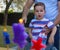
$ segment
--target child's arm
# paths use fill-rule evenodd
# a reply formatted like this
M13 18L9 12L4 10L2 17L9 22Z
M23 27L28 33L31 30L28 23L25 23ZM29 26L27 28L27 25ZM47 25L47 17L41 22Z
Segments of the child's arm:
M50 44L54 43L54 37L56 33L57 27L56 26L53 28L48 41L49 43Z
M29 36L32 40L32 30L33 29L29 28Z

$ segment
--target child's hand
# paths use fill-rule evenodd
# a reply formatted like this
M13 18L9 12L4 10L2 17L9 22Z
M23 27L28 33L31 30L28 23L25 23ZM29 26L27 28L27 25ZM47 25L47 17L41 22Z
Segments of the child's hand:
M52 36L50 36L48 42L50 43L48 44L53 44L54 42L54 37Z
M30 36L30 37L32 41L32 36Z
M32 38L32 34L30 32L29 36L31 40Z
M47 34L52 30L50 29L46 26L43 28L45 29L45 33Z

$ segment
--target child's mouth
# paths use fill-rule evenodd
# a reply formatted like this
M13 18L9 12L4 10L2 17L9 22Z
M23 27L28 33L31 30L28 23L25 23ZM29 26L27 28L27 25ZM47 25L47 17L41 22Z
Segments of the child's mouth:
M41 17L41 15L38 15L38 17Z

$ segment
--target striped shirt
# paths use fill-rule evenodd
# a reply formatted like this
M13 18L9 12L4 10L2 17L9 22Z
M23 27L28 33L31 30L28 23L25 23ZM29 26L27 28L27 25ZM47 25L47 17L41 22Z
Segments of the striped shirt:
M53 22L52 22L45 18L41 19L43 20L32 19L29 25L30 28L32 28L32 35L36 36L37 35L38 35L43 32L45 32L42 30L46 30L43 28L46 26L49 28L53 28L54 26Z

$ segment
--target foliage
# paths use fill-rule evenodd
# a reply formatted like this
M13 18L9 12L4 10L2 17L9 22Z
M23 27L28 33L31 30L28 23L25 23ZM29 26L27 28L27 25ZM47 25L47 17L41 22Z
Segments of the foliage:
M13 0L13 3L15 3L17 8L22 10L24 5L26 1L27 0Z
M11 7L8 11L9 15L11 13L13 13L13 9Z
M26 1L27 0L12 0L14 1L11 0L2 0L2 2L1 0L2 4L0 4L2 6L2 10L0 10L4 12L5 9L7 4L9 5L8 3L11 1L12 1L12 2L9 8L9 9L12 8L14 12L20 11L19 12L21 11L19 10L23 10L23 6L25 5Z

